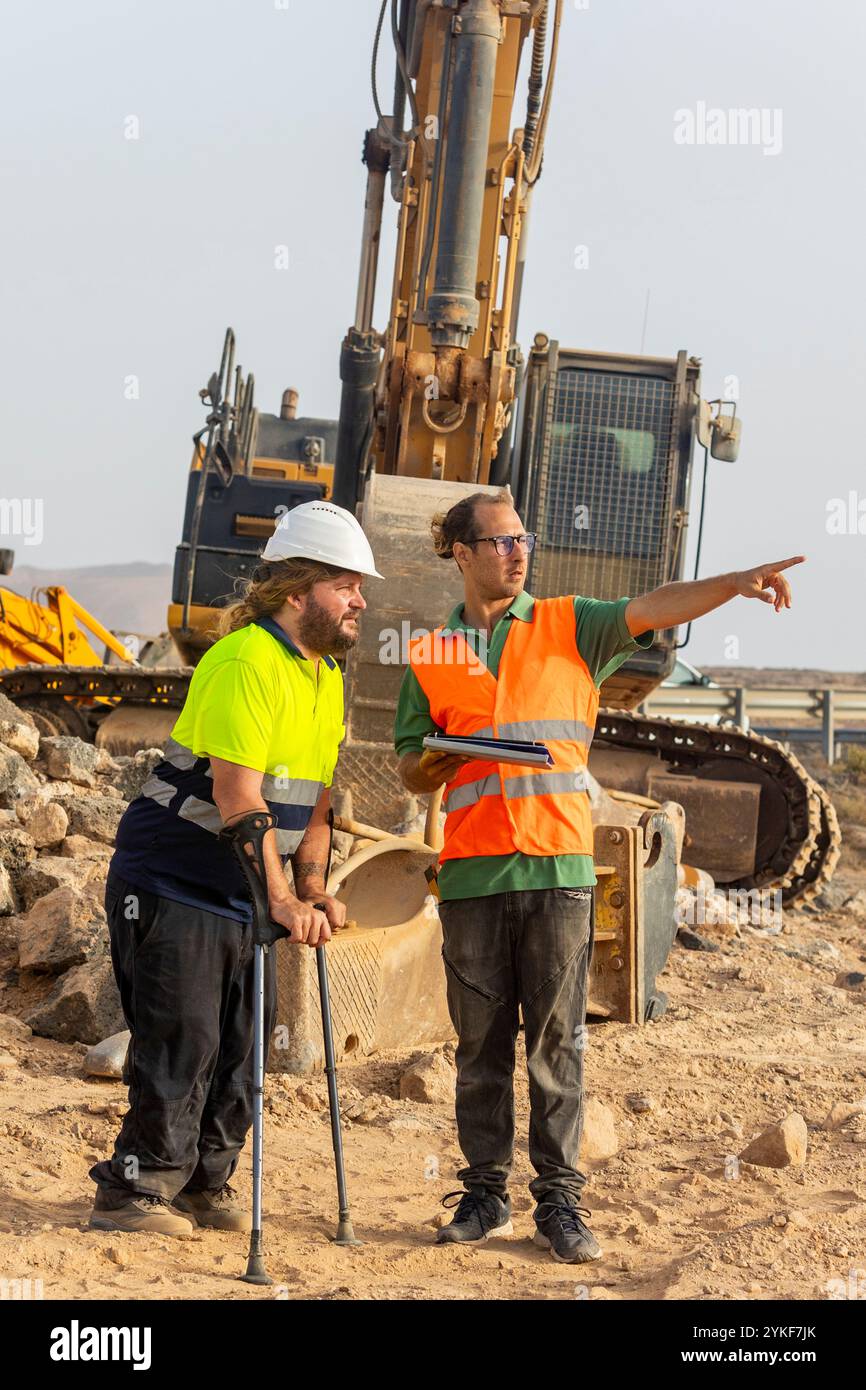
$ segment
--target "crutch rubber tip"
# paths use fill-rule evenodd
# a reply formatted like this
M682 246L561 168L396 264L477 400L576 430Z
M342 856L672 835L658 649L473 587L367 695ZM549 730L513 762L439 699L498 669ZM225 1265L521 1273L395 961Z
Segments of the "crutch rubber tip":
M361 1246L364 1242L355 1237L351 1221L342 1219L339 1222L337 1232L334 1238L334 1243L346 1246Z
M272 1278L267 1274L264 1264L263 1257L259 1254L249 1254L246 1272L240 1276L241 1281L259 1285L269 1285L273 1283Z

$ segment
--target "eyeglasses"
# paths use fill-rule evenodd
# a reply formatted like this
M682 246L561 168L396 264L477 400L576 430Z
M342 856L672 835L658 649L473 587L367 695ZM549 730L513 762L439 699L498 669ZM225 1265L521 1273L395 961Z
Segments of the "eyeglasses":
M483 541L493 543L498 556L506 557L512 554L515 544L524 544L528 555L533 551L537 537L536 533L526 533L515 536L511 535L504 535L476 538L475 540L462 542L468 546L473 546Z

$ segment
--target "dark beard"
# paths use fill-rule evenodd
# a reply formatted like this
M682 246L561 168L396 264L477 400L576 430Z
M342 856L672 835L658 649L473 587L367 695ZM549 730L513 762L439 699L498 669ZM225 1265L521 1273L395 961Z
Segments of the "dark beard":
M309 594L306 606L299 620L299 637L304 646L322 655L341 655L350 650L357 642L357 635L349 635L341 629L339 621L335 619Z

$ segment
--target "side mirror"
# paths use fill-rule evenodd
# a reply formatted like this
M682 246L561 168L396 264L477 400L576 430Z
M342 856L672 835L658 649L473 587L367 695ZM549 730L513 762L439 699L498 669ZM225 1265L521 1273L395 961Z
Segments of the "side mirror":
M7 576L11 574L13 569L15 552L11 549L7 548L0 548L0 575Z
M710 453L713 458L726 462L735 462L738 457L742 431L742 420L736 414L736 406L733 405L731 414L722 414L723 402L719 402L719 413L710 420L711 437L710 442Z

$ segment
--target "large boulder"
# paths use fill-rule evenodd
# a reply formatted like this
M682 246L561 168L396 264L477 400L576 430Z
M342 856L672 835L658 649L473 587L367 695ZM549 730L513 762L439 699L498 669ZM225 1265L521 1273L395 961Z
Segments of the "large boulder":
M829 881L814 900L814 905L826 911L835 911L841 909L850 895L850 888L836 881Z
M39 746L39 736L34 720L28 712L18 707L4 694L0 691L0 742L10 748L24 758L29 760L36 756Z
M85 797L88 793L87 789L77 785L68 780L57 780L49 778L40 789L39 796L43 801L60 800L68 796L74 796Z
M30 712L19 707L4 693L0 690L0 720L12 722L23 722L35 728L35 722Z
M123 800L117 797L104 796L98 794L88 797L63 797L62 803L69 820L69 833L107 844L113 845L118 825L125 808Z
M108 845L89 839L82 835L73 834L67 836L60 847L59 854L66 857L78 860L88 860L103 864L110 862L113 854L113 848Z
M450 1105L454 1103L456 1084L456 1071L450 1059L440 1050L414 1061L400 1076L399 1090L401 1099L426 1103L444 1102Z
M40 973L59 974L88 960L104 936L104 925L95 914L92 902L68 886L55 889L39 899L26 914L18 918L15 924L18 940L19 968Z
M24 901L25 909L29 910L37 900L59 888L66 887L78 892L85 888L97 867L94 861L73 859L63 856L40 856L26 868L19 878L18 885Z
M65 810L58 802L37 796L20 800L17 810L18 817L37 848L43 848L57 845L64 839L68 826L68 817Z
M17 826L5 825L0 833L0 860L15 880L35 858L36 852L33 840L25 830Z
M153 770L166 756L160 748L149 748L138 751L133 757L125 759L116 776L112 779L114 787L119 791L125 800L130 801L140 794L141 789Z
M32 1031L28 1025L14 1015L0 1013L0 1037L4 1042L13 1041L19 1042L24 1041L31 1037Z
M755 1165L779 1168L793 1165L800 1166L805 1163L808 1141L807 1127L804 1118L796 1112L792 1112L779 1124L771 1126L755 1138L739 1155L741 1160Z
M120 772L121 766L112 756L110 752L105 748L97 747L96 754L95 770L97 774L109 776L113 776Z
M8 868L0 861L0 916L8 915L16 912L18 907L17 897Z
M0 743L15 752L27 761L31 761L38 755L40 743L38 732L34 726L17 719L13 720L0 717Z
M40 785L38 779L22 756L4 743L0 742L0 797L6 805L13 806L20 797L28 796L37 791Z
M94 786L97 764L97 751L96 746L73 736L44 737L41 742L41 751L48 772L51 777L66 780L79 785Z
M26 1018L34 1033L66 1043L81 1042L93 1044L124 1029L125 1022L109 955L101 954L66 972L48 996Z

